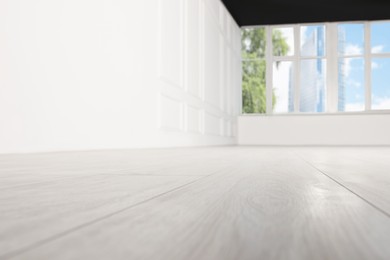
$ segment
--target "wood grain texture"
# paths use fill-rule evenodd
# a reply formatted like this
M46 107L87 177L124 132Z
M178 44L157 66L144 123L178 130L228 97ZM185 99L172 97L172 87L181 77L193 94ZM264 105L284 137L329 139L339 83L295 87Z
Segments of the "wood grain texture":
M362 148L358 149L348 148L337 148L317 149L313 148L298 152L306 160L315 167L344 186L368 201L385 212L390 216L390 149L378 147L376 148Z
M22 186L10 189L0 190L0 203L1 207L0 222L0 253L5 254L21 248L29 247L38 241L42 241L58 234L95 220L156 196L163 193L191 182L200 177L185 176L173 177L119 175L114 177L97 175L98 176L86 176L78 178L65 179Z
M122 172L119 166L113 171L100 175L85 175L74 174L73 178L11 188L0 192L0 241L6 241L7 253L1 254L0 259L167 259L171 260L192 259L353 259L390 259L390 218L382 211L367 202L362 195L358 196L314 167L328 153L329 162L337 163L344 162L344 172L356 173L354 161L369 152L366 159L389 150L363 149L356 148L344 153L342 148L254 148L242 147L221 148L210 148L154 150L149 151L155 163L152 168L148 165L148 150L143 150L142 155L134 153L139 168L152 169L158 176L148 175L115 174L116 170ZM388 164L380 159L373 159L367 162L372 168L371 176L379 175L381 180ZM109 152L95 153L95 158L107 158L120 156L121 152L115 151L113 156ZM202 169L200 176L187 176L186 168ZM122 151L129 160L133 151ZM91 170L94 159L89 151L90 165ZM66 165L72 162L71 155L66 158ZM132 163L123 162L122 166L128 166ZM382 154L379 158L386 159L387 155ZM61 170L61 165L57 162L56 167ZM81 162L80 171L85 165ZM180 161L177 166L173 161ZM75 161L73 167L78 168Z
M106 174L115 173L119 174L172 175L207 175L211 172L219 169L220 167L229 162L233 150L218 148L213 148L214 152L210 153L201 148L183 148L181 149L150 149L128 150L97 151L77 152L64 152L33 154L11 155L0 155L0 179L4 176L24 174L36 175L43 174L66 175L85 175Z

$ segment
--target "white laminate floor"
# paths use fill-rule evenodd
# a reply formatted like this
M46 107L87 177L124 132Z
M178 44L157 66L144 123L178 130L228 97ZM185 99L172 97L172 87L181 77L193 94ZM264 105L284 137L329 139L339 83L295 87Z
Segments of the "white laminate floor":
M48 153L44 154L0 155L0 259L50 260L63 259L129 260L158 259L170 260L291 259L303 260L328 259L390 259L390 147L318 147L308 148L288 147L208 147L203 148L156 149Z

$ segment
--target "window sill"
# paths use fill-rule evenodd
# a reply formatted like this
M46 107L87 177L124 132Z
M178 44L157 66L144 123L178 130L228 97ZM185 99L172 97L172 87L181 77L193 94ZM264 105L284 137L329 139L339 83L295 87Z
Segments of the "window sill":
M364 115L390 115L390 110L377 110L373 111L355 112L336 112L332 113L328 112L324 113L288 113L268 114L255 114L257 113L251 114L241 114L238 116L247 117L255 116L266 117L281 117L285 116L289 117L294 116L348 116L357 115L355 116Z

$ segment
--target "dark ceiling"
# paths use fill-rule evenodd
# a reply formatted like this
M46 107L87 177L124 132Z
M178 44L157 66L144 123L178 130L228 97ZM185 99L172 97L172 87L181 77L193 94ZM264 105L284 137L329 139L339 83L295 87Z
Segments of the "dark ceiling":
M322 22L348 21L367 20L379 20L390 19L390 0L299 0L222 0L239 25L242 26L259 25L299 23Z

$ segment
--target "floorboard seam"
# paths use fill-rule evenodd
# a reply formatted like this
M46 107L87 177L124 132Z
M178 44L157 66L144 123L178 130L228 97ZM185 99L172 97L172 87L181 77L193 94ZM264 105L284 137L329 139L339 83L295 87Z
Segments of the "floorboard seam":
M390 213L389 213L376 205L362 196L357 193L348 187L326 173L299 155L297 156L300 158L309 165L313 168L315 169L323 175L325 176L342 187L361 199L362 200L389 218L390 218Z
M172 177L183 177L181 176L188 177L196 177L209 176L207 175L195 175L197 174L189 175L191 174L184 175L166 174L138 174L128 173L130 174L122 173L124 174L116 173L106 173L104 174L100 174L98 175L109 176L141 176L141 177L143 176L147 177L151 176L156 177L163 177L167 176Z
M129 210L160 197L168 194L182 189L218 173L227 169L222 169L224 170L219 170L212 173L208 175L203 176L195 180L179 186L170 190L164 192L156 195L152 197L131 205L127 207L122 209L93 220L82 224L54 235L31 244L23 248L16 250L10 252L3 255L0 255L0 259L8 260L9 259L15 257L49 243L82 229L102 221L107 219L111 217Z

